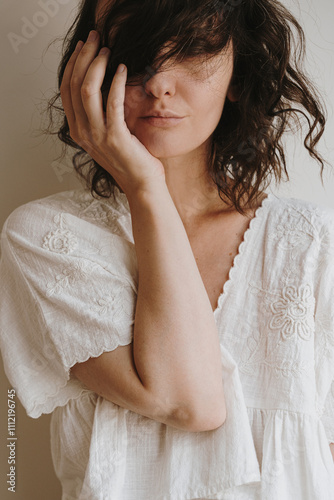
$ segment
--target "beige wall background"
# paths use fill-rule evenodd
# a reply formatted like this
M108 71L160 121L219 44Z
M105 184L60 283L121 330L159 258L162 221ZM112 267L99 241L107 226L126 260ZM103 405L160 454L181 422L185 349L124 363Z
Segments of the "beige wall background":
M1 153L0 182L0 229L7 217L16 207L32 200L70 189L80 185L66 161L57 162L61 144L38 134L41 125L43 104L56 86L56 72L60 54L60 42L55 44L45 53L48 44L56 37L62 37L73 20L79 2L75 0L2 0L0 7L0 20L1 38L0 51L2 64L0 97L1 101L0 135ZM334 208L334 112L334 38L333 34L334 4L331 0L318 0L312 3L308 0L284 0L284 4L291 8L305 29L307 38L307 54L306 69L317 85L326 102L329 116L327 131L321 142L320 151L333 165L332 171L327 170L324 177L325 187L321 185L318 165L310 159L297 136L295 145L293 137L287 137L288 164L291 175L290 183L278 187L274 185L268 190L275 194L309 200ZM17 400L17 414L16 433L18 437L16 452L17 466L16 500L60 500L61 489L53 470L50 452L49 428L50 416L44 415L38 420L28 418L22 405ZM0 362L0 495L1 499L14 498L7 490L6 475L9 471L7 441L7 390L11 387Z

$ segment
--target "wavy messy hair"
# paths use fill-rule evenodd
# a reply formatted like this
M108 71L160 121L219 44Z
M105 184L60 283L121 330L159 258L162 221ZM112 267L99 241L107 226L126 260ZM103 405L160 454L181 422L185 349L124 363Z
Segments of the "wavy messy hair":
M95 16L98 0L82 0L76 18L63 41L63 53L58 72L58 83L60 87L66 65L79 40L86 40L90 30L97 29L101 37L101 46L107 46L112 50L102 89L104 95L108 90L118 65L123 62L128 68L128 84L141 85L144 91L146 82L164 64L171 60L181 62L186 58L193 58L194 64L218 54L232 41L234 53L234 71L231 83L237 91L238 102L226 100L220 120L212 136L212 145L208 160L208 171L218 189L219 196L241 213L269 184L272 177L278 182L285 176L289 180L282 140L283 133L297 124L297 130L302 130L302 116L306 119L308 130L303 142L311 157L320 162L322 179L325 161L315 148L325 129L325 108L314 86L301 68L305 52L305 37L302 27L290 12L277 0L112 0L108 1L96 25ZM76 149L72 160L76 172L84 179L93 196L109 198L115 185L120 188L114 178L71 139L67 120L62 107L59 92L49 102L50 123L49 132L57 135L62 142ZM54 112L60 113L61 122L55 132L50 131L54 120Z

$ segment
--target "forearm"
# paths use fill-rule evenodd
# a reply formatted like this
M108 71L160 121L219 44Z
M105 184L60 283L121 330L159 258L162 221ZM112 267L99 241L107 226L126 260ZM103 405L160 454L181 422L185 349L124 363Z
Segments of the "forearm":
M164 400L167 407L185 412L209 415L214 419L225 413L221 360L218 334L210 302L202 280L184 227L165 183L158 183L155 189L128 197L131 211L133 232L138 263L139 279L138 293L135 317L133 351L136 369L144 387Z

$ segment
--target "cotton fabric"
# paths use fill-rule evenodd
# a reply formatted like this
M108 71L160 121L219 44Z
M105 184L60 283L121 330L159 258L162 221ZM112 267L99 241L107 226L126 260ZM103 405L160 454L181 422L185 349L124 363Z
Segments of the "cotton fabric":
M249 224L214 314L220 340L227 417L223 426L211 432L191 433L170 427L117 406L88 389L70 373L70 366L132 342L138 273L129 206L126 196L116 188L114 198L97 200L85 189L66 191L24 204L12 212L4 224L1 236L0 278L2 285L0 306L1 350L6 374L29 416L37 418L43 413L51 413L51 447L54 466L63 488L62 500L334 500L334 465L329 446L334 436L334 211L306 201L268 195Z

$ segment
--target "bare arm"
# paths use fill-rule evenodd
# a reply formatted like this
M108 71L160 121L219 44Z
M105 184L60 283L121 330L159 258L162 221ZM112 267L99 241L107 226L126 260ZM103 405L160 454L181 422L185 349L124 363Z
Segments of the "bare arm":
M74 374L89 387L113 402L131 410L176 427L193 431L211 430L222 425L225 419L225 404L222 379L222 369L218 336L210 302L197 267L186 232L165 184L158 181L152 190L138 193L129 198L139 273L139 284L135 319L133 348L129 346L118 348L113 353L106 353L98 358L89 360L74 367Z
M330 448L333 458L334 461L334 443L330 443Z
M134 359L142 384L154 394L163 393L167 403L177 410L183 412L186 419L191 417L212 427L218 426L225 418L225 408L222 377L222 369L218 334L210 302L200 275L185 229L165 184L158 181L151 190L143 191L129 199L139 270L139 284L134 332Z

